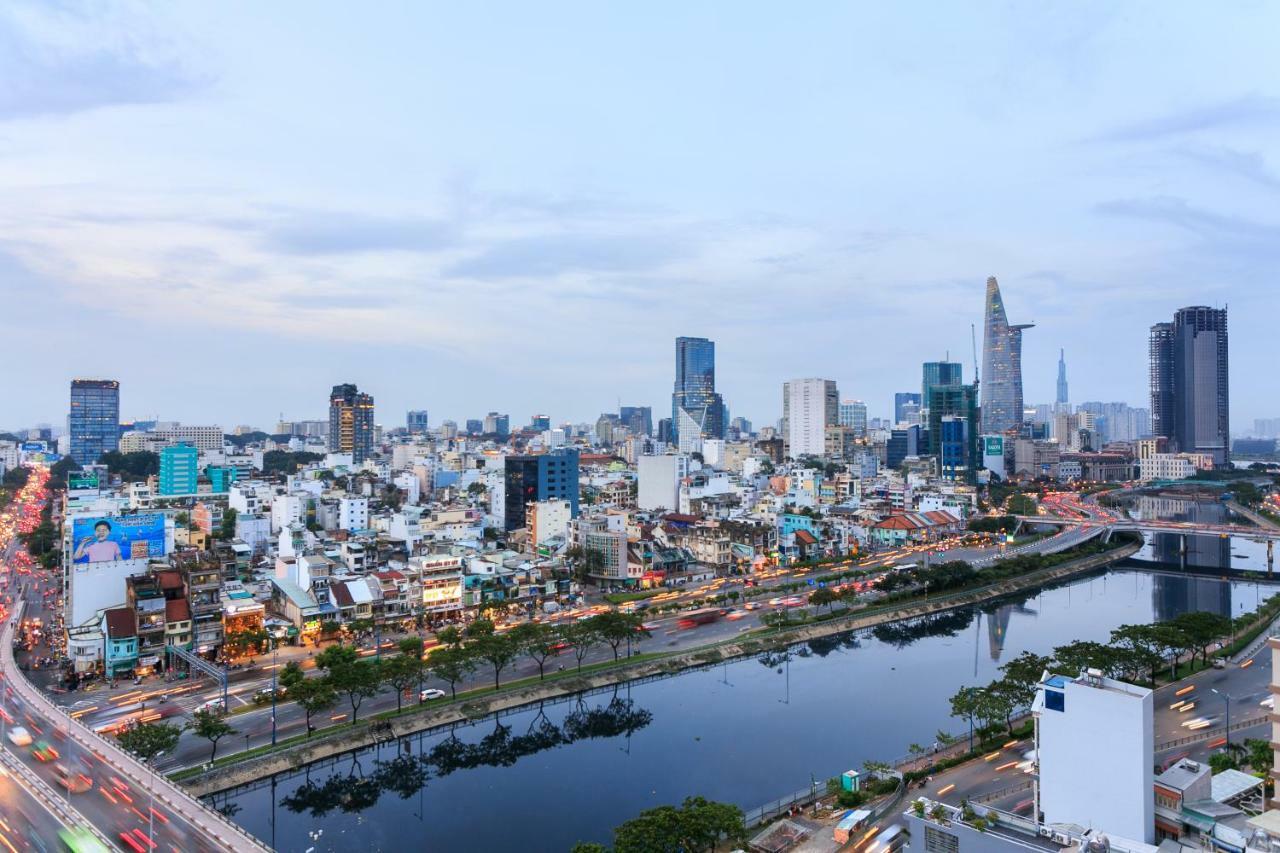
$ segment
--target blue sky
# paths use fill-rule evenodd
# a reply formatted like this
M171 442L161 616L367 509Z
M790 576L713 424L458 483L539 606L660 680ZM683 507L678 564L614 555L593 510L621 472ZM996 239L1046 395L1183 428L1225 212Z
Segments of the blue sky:
M321 417L330 385L352 380L376 396L380 423L402 425L405 408L429 408L434 423L499 410L583 421L623 403L668 408L676 334L716 339L719 385L734 413L764 424L779 416L782 381L823 375L888 416L894 391L918 387L920 360L950 354L971 363L969 323L980 322L985 276L999 276L1011 321L1037 323L1025 336L1024 377L1028 402L1052 400L1058 347L1066 347L1073 399L1146 401L1146 330L1184 304L1230 305L1234 430L1280 412L1274 356L1280 189L1280 8L1269 4L904 4L296 3L17 3L0 10L0 333L22 365L0 409L0 428L63 420L71 376L119 377L124 416L269 426L277 418Z

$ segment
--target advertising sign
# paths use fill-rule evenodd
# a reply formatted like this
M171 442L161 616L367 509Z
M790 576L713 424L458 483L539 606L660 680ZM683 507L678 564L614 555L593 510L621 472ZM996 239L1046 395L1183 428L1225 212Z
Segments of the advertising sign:
M99 488L99 476L97 471L90 472L72 472L68 474L67 480L68 490L95 490Z
M29 441L21 443L21 451L25 453L33 453L44 452L47 448L46 443L42 441Z
M986 436L984 439L984 456L1004 456L1004 436Z
M80 564L165 556L165 516L159 512L127 516L104 516L77 518L73 523L73 542L72 561Z

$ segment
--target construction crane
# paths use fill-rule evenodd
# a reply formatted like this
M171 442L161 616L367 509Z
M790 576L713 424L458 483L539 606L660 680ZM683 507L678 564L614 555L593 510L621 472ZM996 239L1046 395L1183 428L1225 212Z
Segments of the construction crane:
M971 336L974 370L974 384L975 389L979 383L979 370L978 353L976 343L976 325L971 322Z

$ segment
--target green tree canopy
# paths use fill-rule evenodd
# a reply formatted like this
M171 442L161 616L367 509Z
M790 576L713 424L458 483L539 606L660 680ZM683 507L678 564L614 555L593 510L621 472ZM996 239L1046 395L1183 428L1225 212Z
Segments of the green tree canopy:
M137 756L146 763L163 753L172 751L177 744L182 729L174 725L156 722L158 723L138 724L124 729L116 735L117 741L122 748Z
M707 800L701 797L689 797L678 807L664 806L644 811L637 817L618 826L614 833L614 853L710 853L723 837L737 842L745 836L744 814L737 806Z
M237 730L225 721L221 713L206 709L202 709L195 712L188 728L195 734L210 741L212 748L210 762L215 760L218 741L224 737L234 734Z

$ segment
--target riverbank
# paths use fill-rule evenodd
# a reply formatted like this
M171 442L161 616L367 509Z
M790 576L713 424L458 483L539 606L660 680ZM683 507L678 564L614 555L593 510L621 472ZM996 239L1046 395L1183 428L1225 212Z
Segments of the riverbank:
M346 725L321 731L310 738L228 756L210 770L198 768L174 774L192 793L203 796L234 788L257 779L292 770L324 758L495 713L651 677L659 677L825 637L970 606L1095 571L1138 552L1141 543L1127 543L1109 551L973 589L931 599L862 610L834 619L781 630L764 629L730 640L679 653L651 653L594 669L556 674L545 681L530 680L505 687L499 693L490 690L460 697L458 702L425 709L415 708L378 715L355 726Z

